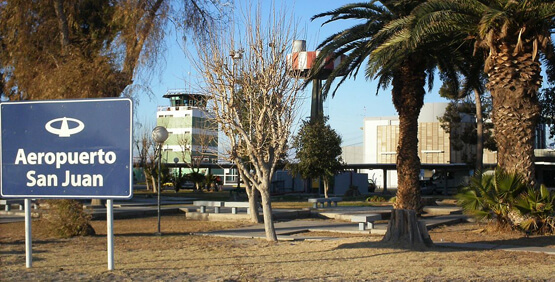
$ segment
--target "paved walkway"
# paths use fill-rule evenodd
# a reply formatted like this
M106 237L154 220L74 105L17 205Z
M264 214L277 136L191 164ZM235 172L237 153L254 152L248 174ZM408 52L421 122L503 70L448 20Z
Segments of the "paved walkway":
M358 226L356 223L342 222L338 222L327 220L291 220L293 221L279 222L275 223L274 227L279 241L297 241L302 240L307 241L320 240L336 240L339 238L318 236L310 236L310 232L315 232L319 231L330 232L377 235L382 236L386 232L387 224L376 224L372 231L367 230L363 231L358 230ZM483 243L463 243L441 242L434 242L435 246L450 248L469 249L492 250L515 251L541 253L555 255L555 248L539 247L530 247L507 245L499 245ZM198 235L227 237L234 238L253 238L264 239L265 235L264 224L241 228L201 233ZM454 215L452 216L441 216L433 218L423 219L429 229L434 226L452 223L461 220L461 216Z
M279 240L303 240L326 239L333 239L329 237L315 237L311 236L306 232L315 232L319 231L341 233L377 235L381 236L385 234L387 227L387 223L376 223L373 229L359 230L358 223L336 221L332 220L322 220L299 219L295 220L276 222L274 225ZM200 235L204 235L228 237L249 238L265 238L265 233L264 224L257 225L234 229L230 229L218 231L199 233ZM432 228L436 226L461 222L465 216L455 215L452 216L446 216L430 218L423 220L428 228ZM304 233L301 237L298 233Z
M369 213L377 213L386 216L390 213L391 208L383 207L334 207L314 210L286 210L274 209L275 215L278 219L274 226L279 240L334 240L338 238L314 236L310 236L310 232L315 232L319 231L345 233L377 235L378 236L385 234L387 226L386 221L382 221L375 224L374 229L362 231L358 229L358 223L348 222L352 214ZM114 201L114 218L131 218L149 216L155 216L157 213L156 198L136 198L131 201ZM437 246L453 248L534 252L555 255L555 248L535 247L526 247L480 243L458 243L436 242ZM460 215L457 207L427 207L426 211L437 216L422 218L429 229L440 225L451 224L465 220L466 216ZM201 235L218 236L237 238L265 238L264 224L260 224L242 228L201 233ZM161 210L163 214L180 213L188 209L196 209L191 206L193 199L163 197ZM12 211L8 212L0 211L0 223L24 221L23 211ZM314 213L328 218L339 219L337 220L305 219L283 220L287 218L298 218L300 213ZM223 207L219 215L233 221L234 216L245 218L245 210L236 215L234 215ZM101 207L92 209L93 216L100 219L106 217L106 209Z
M24 221L24 217L23 215L15 214L7 214L6 212L2 212L2 214L0 214L0 224L3 223L20 222Z

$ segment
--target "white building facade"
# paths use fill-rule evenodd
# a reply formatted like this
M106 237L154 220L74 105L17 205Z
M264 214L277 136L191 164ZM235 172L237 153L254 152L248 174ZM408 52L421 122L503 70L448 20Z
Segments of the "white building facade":
M438 118L443 116L449 103L428 103L423 106L418 121L418 152L420 160L422 164L459 164L464 163L464 154L476 154L475 147L468 146L461 150L455 150L451 144L451 135L442 128ZM397 115L391 117L385 117L365 118L363 128L363 157L363 163L368 164L396 164L397 150L399 135L399 119ZM379 185L384 182L383 170L379 169L362 171L369 174L369 179L373 179ZM387 170L387 187L397 188L397 172L394 170ZM496 163L496 152L491 152L486 150L484 153L484 163ZM431 177L432 171L422 171L421 178L427 178ZM463 122L473 122L470 120L463 120Z

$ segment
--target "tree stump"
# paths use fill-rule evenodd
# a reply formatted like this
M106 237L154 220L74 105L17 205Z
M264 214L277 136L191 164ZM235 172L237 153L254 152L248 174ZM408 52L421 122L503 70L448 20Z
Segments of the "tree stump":
M427 229L424 223L418 221L416 211L404 209L394 209L391 214L391 218L388 225L386 234L382 240L382 242L389 243L397 247L400 247L414 249L425 249L434 245L427 231Z

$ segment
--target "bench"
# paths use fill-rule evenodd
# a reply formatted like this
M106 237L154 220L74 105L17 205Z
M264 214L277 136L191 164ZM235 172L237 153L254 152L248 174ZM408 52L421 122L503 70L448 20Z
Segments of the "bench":
M0 201L0 205L4 205L5 207L5 211L10 211L11 209L11 205L18 205L20 211L24 209L24 201L19 199L11 199L7 200L3 199L1 200Z
M308 202L313 203L313 208L318 208L318 204L322 204L321 205L323 209L325 203L327 203L329 208L332 204L336 207L338 202L342 201L342 198L340 197L331 197L327 198L310 198L309 197Z
M200 213L206 213L206 207L214 207L215 211L215 213L220 213L220 208L224 206L222 201L194 201L193 204L195 206L199 206L200 208Z
M351 222L355 222L359 223L359 230L364 231L362 230L366 230L366 228L371 229L375 228L374 227L374 221L382 219L380 214L359 214L355 215L351 215Z
M24 200L22 199L1 199L0 201L0 205L4 205L5 207L5 211L10 211L11 209L11 205L17 205L19 210L24 210ZM38 207L36 203L31 203L31 208L33 209L37 209Z
M247 214L250 214L250 209L249 202L225 202L224 205L224 207L231 207L232 209L232 214L237 214L238 210L238 208L247 208Z

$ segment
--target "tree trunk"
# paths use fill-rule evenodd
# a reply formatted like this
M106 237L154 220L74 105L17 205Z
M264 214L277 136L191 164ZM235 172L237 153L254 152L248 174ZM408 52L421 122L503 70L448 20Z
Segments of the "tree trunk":
M62 0L57 0L55 1L54 2L54 6L57 18L58 18L58 23L60 31L60 41L63 53L64 52L65 52L67 47L69 44L69 31L67 18L64 12Z
M259 191L261 195L262 204L263 210L263 215L265 228L266 238L269 241L277 241L277 238L273 222L272 215L272 210L271 205L270 194L268 189L260 189Z
M161 188L157 186L157 182L155 177L151 175L150 181L151 180L152 182L153 192L156 193L158 192L158 189Z
M393 78L393 87L392 94L395 107L399 114L399 136L396 161L398 177L398 187L395 205L395 209L408 209L418 211L421 205L419 180L420 170L420 160L418 156L418 117L424 102L424 98L425 72L419 70L417 59L409 62L403 67L399 71Z
M258 196L261 194L249 184L247 184L246 187L247 196L248 196L250 215L250 221L253 223L259 223L261 222L259 217L258 210L259 201L258 203Z
M423 229L416 216L421 207L421 198L419 181L420 169L420 160L418 156L418 117L424 101L425 72L419 59L415 57L406 61L405 65L394 74L392 84L392 96L394 105L399 114L399 138L397 150L397 159L398 187L394 207L385 237L382 241L400 245L418 248L428 246L429 236L425 227Z
M242 179L246 186L245 191L246 191L249 203L250 217L250 221L253 223L260 223L261 221L258 211L259 202L258 197L260 194L257 189L255 189L251 183L250 183L248 178L244 175L242 170L238 168L239 178L240 179Z
M497 143L498 151L498 166L507 172L511 172L520 174L525 177L526 181L532 185L535 181L534 147L535 131L538 117L539 109L536 96L534 101L530 101L533 99L524 99L519 97L531 95L530 91L526 89L521 89L520 93L504 88L502 89L496 89L491 91L493 99L493 119L495 131L495 139Z
M483 143L483 124L482 107L481 98L478 90L474 88L475 97L476 111L477 133L476 157L475 171L474 175L480 177L483 172L483 150L484 152Z
M260 168L262 171L261 176L258 181L253 183L253 180L247 176L252 176L248 174L250 170L243 164L237 162L240 177L244 179L245 183L250 181L251 186L255 188L260 193L263 212L263 217L265 229L266 237L267 241L277 241L277 238L273 222L272 213L270 193L271 174L270 171L269 166ZM254 191L252 196L256 195Z
M325 198L326 198L330 197L328 196L329 184L329 179L328 181L327 176L324 176L323 179L324 190L324 194Z
M149 184L150 178L151 176L148 172L147 174L147 169L143 168L143 170L145 178L145 182L147 191L149 191L151 188L151 184ZM153 188L152 188L153 190L155 189Z
M407 209L418 210L420 207L420 189L419 185L420 165L420 160L418 156L418 141L417 137L418 129L418 113L411 113L410 116L404 115L399 115L399 138L397 150L397 158L398 188L396 198L395 208L402 209Z
M536 127L538 122L540 108L537 93L542 80L540 73L541 69L538 60L539 56L533 53L532 46L524 45L523 51L515 54L511 51L515 49L515 45L506 42L496 45L497 50L488 58L491 62L491 68L485 70L490 78L487 86L491 93L493 102L492 117L495 130L495 138L498 148L498 166L507 172L521 174L529 184L535 185L534 145Z
M432 246L433 244L426 227L424 223L417 220L417 215L414 210L398 209L394 209L391 214L391 218L388 225L386 234L382 240L384 242L395 244L396 247L419 249L425 249Z

